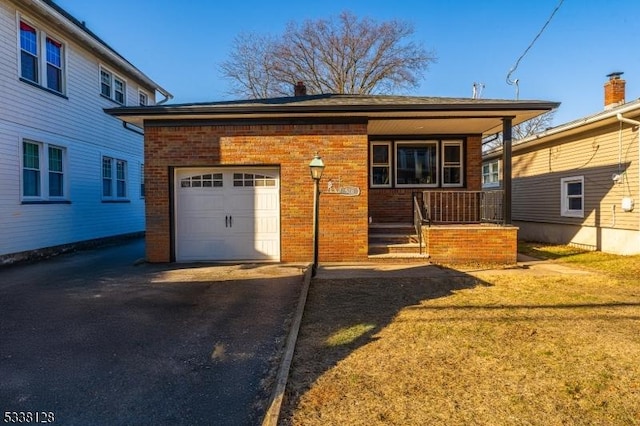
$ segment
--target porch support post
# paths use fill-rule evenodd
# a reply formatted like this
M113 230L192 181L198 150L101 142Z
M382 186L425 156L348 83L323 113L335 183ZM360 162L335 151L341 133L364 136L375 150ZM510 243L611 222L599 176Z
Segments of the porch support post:
M512 117L503 117L503 150L502 163L503 179L502 184L504 192L503 217L505 225L510 225L512 222Z

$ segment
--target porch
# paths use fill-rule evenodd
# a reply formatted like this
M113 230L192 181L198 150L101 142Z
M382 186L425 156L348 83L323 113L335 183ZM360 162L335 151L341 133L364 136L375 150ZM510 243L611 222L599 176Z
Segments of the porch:
M493 191L431 191L413 192L410 197L413 210L413 224L407 221L395 222L373 221L369 226L369 258L373 260L392 259L427 259L436 263L470 263L515 264L517 257L517 234L518 228L504 223L504 193L500 190Z

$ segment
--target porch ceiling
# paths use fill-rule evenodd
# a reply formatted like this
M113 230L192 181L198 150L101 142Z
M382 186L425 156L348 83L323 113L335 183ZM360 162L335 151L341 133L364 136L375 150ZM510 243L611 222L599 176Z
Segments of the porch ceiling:
M453 135L474 134L490 135L502 131L503 116L512 118L514 125L522 122L539 114L538 112L526 116L520 112L518 114L501 116L499 117L458 117L454 116L448 117L415 118L401 119L370 119L368 123L368 134L373 136L390 135L426 135L430 134L444 135L449 134Z

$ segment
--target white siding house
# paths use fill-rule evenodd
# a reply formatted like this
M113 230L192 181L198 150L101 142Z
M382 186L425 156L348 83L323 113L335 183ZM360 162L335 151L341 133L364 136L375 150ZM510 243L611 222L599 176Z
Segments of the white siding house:
M0 264L73 244L144 232L144 199L142 173L144 159L142 130L131 126L125 127L122 121L104 112L104 107L154 105L157 93L164 101L172 96L118 54L73 17L49 0L0 1Z

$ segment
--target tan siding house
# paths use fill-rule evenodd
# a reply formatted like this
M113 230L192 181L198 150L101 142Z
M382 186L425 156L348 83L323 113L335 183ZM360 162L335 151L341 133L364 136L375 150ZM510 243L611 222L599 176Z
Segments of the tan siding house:
M519 226L519 239L535 241L570 244L585 248L620 254L640 254L640 183L638 126L640 122L640 99L627 103L619 99L614 105L607 104L603 112L553 128L514 144L512 162L512 208L514 225ZM484 165L497 161L499 153L492 153L484 157ZM619 79L619 75L613 75L611 79Z

